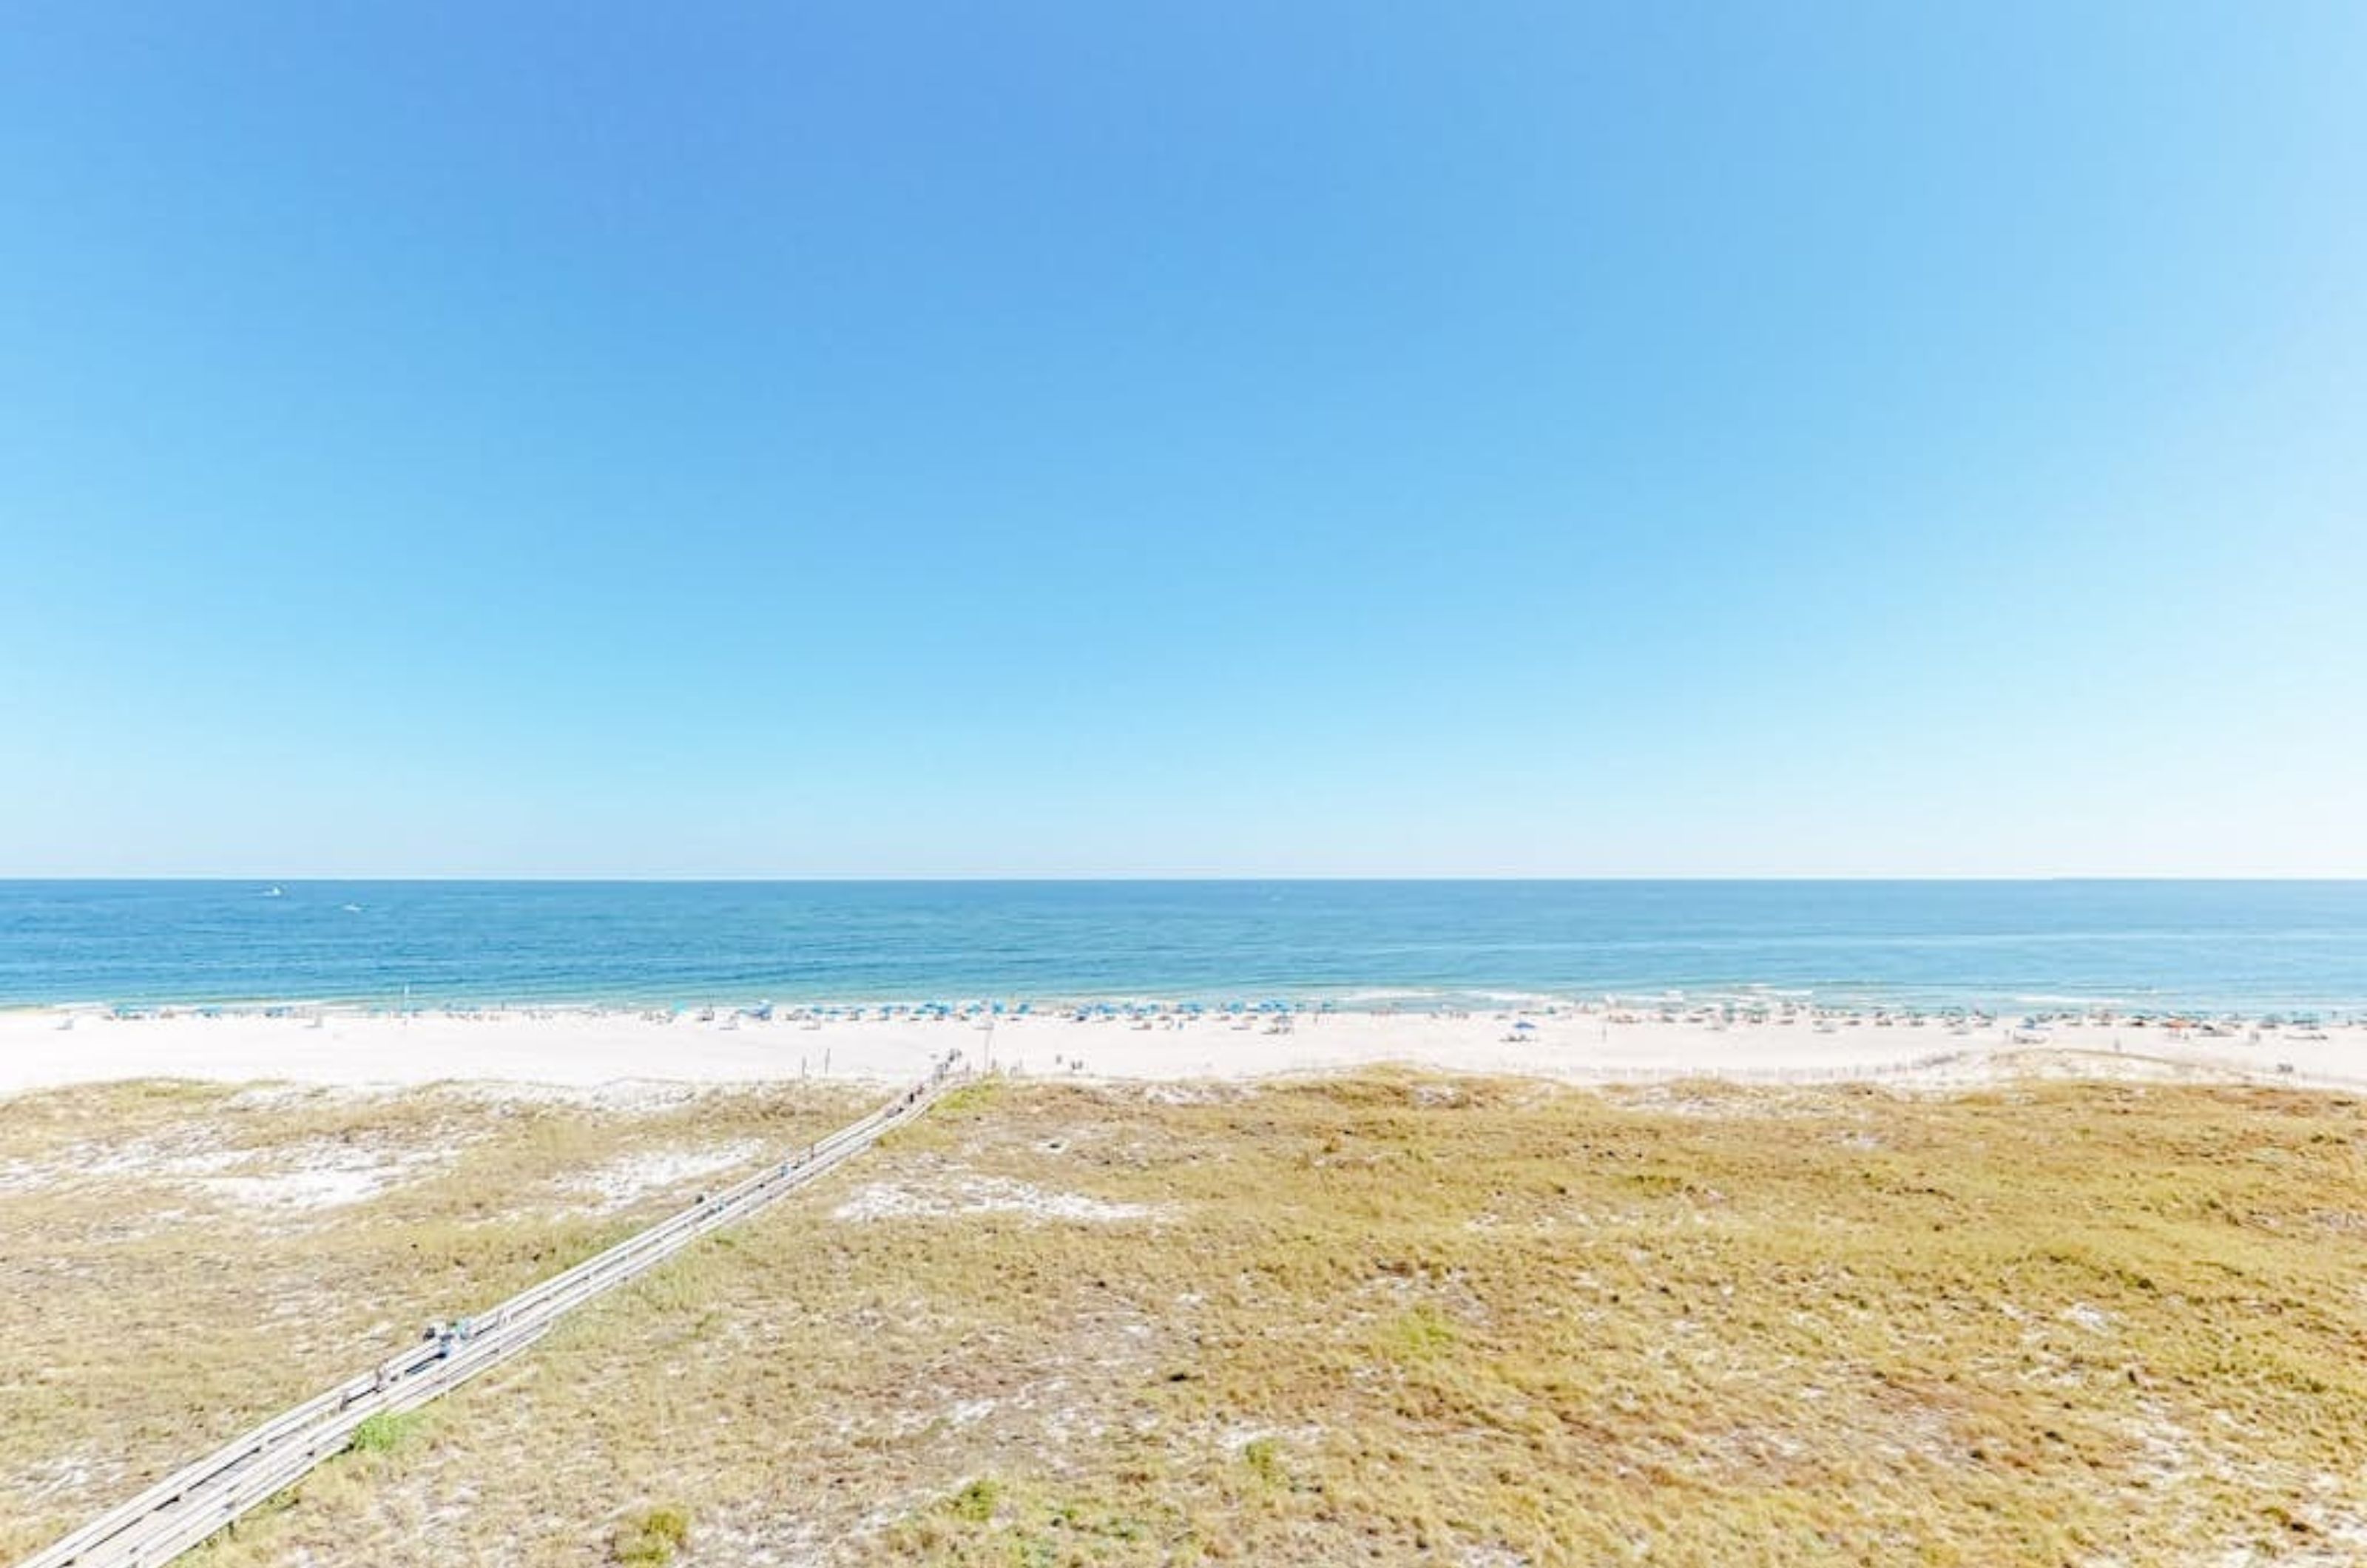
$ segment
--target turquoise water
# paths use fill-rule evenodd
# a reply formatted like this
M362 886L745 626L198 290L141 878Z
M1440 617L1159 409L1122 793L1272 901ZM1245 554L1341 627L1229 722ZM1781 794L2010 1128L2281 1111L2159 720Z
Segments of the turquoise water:
M1762 987L1837 1000L2040 1009L2094 1001L2146 1009L2367 1012L2367 883L1631 882L734 883L289 883L138 882L0 882L0 1005L278 1000L652 1003L1129 997L1214 999L1289 998L1380 1007L1512 996L1716 994Z

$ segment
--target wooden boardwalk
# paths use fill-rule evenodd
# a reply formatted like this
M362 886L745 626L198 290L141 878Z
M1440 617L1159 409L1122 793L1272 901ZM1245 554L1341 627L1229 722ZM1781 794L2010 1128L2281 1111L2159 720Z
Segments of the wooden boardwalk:
M916 1119L960 1078L949 1060L878 1111L476 1317L433 1328L418 1345L258 1426L22 1562L20 1568L153 1568L201 1542L352 1444L356 1429L373 1416L401 1413L425 1404L531 1346L568 1311L663 1262L708 1233L743 1218L866 1149L882 1135Z

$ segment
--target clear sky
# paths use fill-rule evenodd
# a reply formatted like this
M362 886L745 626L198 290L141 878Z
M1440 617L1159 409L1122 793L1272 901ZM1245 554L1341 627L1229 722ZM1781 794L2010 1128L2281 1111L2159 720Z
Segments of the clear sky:
M0 39L0 874L2367 874L2367 6L2341 3L1675 6L1268 4L254 5L24 0Z

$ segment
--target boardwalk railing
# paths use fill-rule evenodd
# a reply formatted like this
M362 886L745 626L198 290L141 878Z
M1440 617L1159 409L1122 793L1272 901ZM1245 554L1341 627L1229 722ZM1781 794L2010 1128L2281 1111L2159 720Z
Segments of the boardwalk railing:
M370 1370L269 1419L25 1560L21 1568L155 1568L218 1531L351 1445L356 1430L372 1416L398 1414L425 1404L534 1344L568 1311L663 1262L703 1235L745 1217L866 1149L886 1134L916 1119L958 1079L950 1059L881 1109L741 1181L474 1317L432 1326L426 1338Z

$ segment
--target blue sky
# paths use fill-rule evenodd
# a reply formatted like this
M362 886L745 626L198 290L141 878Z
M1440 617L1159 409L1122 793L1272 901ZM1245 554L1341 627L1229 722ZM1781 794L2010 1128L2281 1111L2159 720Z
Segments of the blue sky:
M0 42L0 874L2367 874L2367 9L2355 6L911 6L23 5Z

